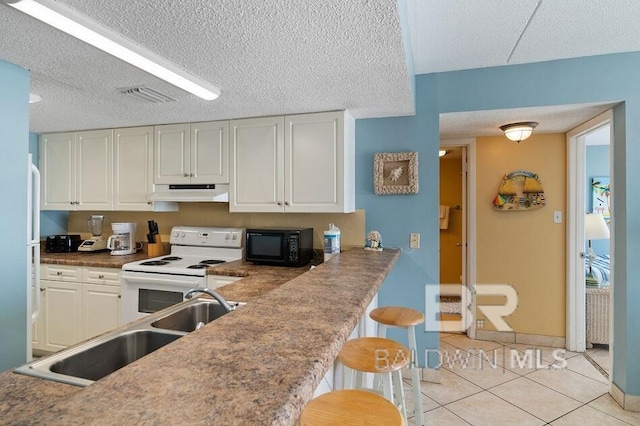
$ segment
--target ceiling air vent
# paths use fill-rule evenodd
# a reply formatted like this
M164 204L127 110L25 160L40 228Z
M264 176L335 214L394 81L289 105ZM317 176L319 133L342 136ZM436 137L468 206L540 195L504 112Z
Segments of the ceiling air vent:
M121 88L117 89L122 93L144 101L154 103L161 103L175 101L177 100L163 93L159 92L154 89L144 86L138 86L140 87Z

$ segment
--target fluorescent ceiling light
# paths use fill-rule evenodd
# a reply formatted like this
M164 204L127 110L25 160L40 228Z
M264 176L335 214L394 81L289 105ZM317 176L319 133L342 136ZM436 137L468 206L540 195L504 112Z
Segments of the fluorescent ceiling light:
M205 100L214 100L219 96L220 92L218 88L190 75L157 55L138 46L118 35L104 28L95 22L71 9L65 7L59 3L49 0L16 0L1 0L5 3L31 16L128 63Z

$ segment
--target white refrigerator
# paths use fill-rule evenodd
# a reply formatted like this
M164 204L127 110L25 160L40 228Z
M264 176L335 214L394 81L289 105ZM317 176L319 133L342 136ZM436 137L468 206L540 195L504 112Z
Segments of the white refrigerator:
M32 154L28 154L28 169L27 230L26 234L27 252L27 318L27 340L26 357L27 361L32 361L32 334L33 326L40 312L40 199L40 174L37 167L32 163Z

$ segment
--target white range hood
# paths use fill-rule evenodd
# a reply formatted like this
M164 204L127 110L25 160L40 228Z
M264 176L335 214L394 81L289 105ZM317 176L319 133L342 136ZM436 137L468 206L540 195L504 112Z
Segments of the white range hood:
M155 190L150 197L150 201L155 202L159 201L180 202L228 202L229 184L191 184L179 185L175 185L155 185Z

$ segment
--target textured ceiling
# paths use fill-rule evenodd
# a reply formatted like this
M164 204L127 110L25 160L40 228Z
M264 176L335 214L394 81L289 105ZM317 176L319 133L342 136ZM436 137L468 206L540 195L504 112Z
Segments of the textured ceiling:
M455 139L479 136L493 136L503 134L499 127L505 124L526 121L534 121L539 123L533 132L538 133L564 133L572 129L611 108L616 104L609 103L594 103L594 104L560 105L540 107L482 111L442 114L440 116L440 139Z
M39 132L234 118L317 111L348 109L357 117L413 114L410 76L407 67L398 11L395 0L372 1L312 0L229 0L217 1L187 0L167 2L134 0L62 0L60 2L101 23L106 27L221 89L221 97L214 101L204 101L134 68L5 5L0 5L0 57L32 71L32 91L42 96L43 102L31 106L31 131ZM116 88L145 84L176 98L177 103L151 104L121 95Z
M42 96L42 102L31 105L30 131L45 132L235 118L342 109L348 109L357 117L397 116L414 114L411 81L404 50L403 30L396 0L221 0L146 1L57 0L221 89L220 99L206 102L136 69L0 3L0 58L31 70L33 92ZM588 0L400 0L406 3L415 74L567 58L571 57L640 50L640 2L636 0L616 0L614 8L611 3ZM468 114L447 114L440 119L444 137L463 137L483 134L519 114L515 111L493 111ZM564 131L575 124L576 118L599 112L602 107L590 105L558 110L566 120L549 117L550 108L525 118L542 122L538 131ZM178 102L151 104L121 95L116 89L144 84L176 98Z

